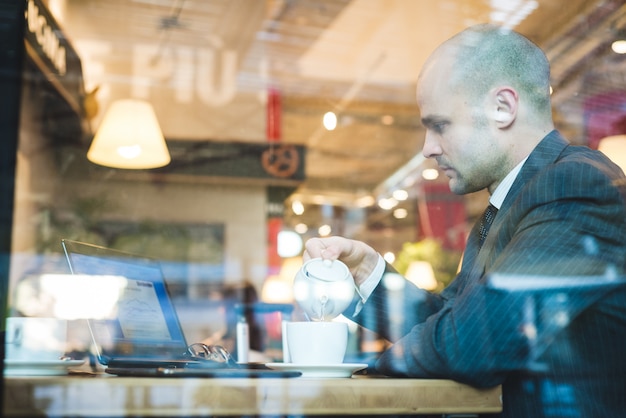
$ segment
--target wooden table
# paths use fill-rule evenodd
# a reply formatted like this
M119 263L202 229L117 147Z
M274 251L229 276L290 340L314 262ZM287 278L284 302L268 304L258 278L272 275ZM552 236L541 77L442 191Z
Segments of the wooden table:
M75 416L129 416L292 415L352 414L357 415L386 414L416 414L493 413L501 410L501 391L499 387L481 390L447 380L406 379L361 377L332 379L308 378L253 379L249 378L146 378L103 376L55 376L51 377L5 377L4 416Z

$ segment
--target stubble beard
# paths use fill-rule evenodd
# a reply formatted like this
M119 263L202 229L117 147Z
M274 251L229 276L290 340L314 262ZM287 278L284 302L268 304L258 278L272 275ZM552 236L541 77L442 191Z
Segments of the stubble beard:
M459 195L463 195L472 193L480 191L487 188L486 183L488 183L488 180L482 176L474 176L476 180L472 181L468 180L468 177L455 170L456 176L449 179L449 187L452 193Z

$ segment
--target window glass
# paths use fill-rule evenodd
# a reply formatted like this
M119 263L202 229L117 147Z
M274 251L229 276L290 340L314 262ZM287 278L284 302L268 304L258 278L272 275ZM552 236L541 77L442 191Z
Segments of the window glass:
M597 149L604 137L626 134L624 51L612 43L624 40L624 7L616 1L404 1L111 0L25 0L24 52L19 75L19 115L8 280L8 316L65 317L69 320L67 352L75 358L88 358L94 351L85 318L91 315L81 301L99 299L99 288L72 285L62 277L72 274L61 243L66 238L155 259L160 266L188 343L220 344L237 354L237 321L248 320L252 361L282 361L282 321L305 318L293 297L293 280L302 263L303 243L314 237L337 235L366 242L400 273L420 287L438 293L448 286L458 271L469 232L487 204L489 194L485 190L462 195L451 193L446 174L422 154L426 133L415 97L417 77L426 59L441 42L474 23L493 22L520 32L544 49L550 63L554 125L571 143ZM350 322L350 337L346 361L367 362L390 343L377 334ZM71 295L77 311L59 314L59 303ZM145 152L163 150L154 163L141 161ZM41 283L51 276L59 281L54 292ZM120 103L126 106L116 116L111 113ZM154 133L155 143L139 142ZM110 145L127 137L129 143Z

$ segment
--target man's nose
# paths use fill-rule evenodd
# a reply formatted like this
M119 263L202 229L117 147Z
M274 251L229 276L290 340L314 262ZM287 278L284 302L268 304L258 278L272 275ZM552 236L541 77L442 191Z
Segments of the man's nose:
M442 150L436 136L431 133L428 129L426 132L424 144L423 148L422 153L426 158L432 158L437 156L441 154Z

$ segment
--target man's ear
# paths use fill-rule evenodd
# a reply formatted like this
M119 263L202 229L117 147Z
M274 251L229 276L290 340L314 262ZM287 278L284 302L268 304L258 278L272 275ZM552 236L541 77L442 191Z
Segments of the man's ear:
M515 89L511 87L500 87L493 91L493 100L491 104L492 108L492 116L498 128L502 129L507 128L513 123L517 116L518 104L518 95Z

